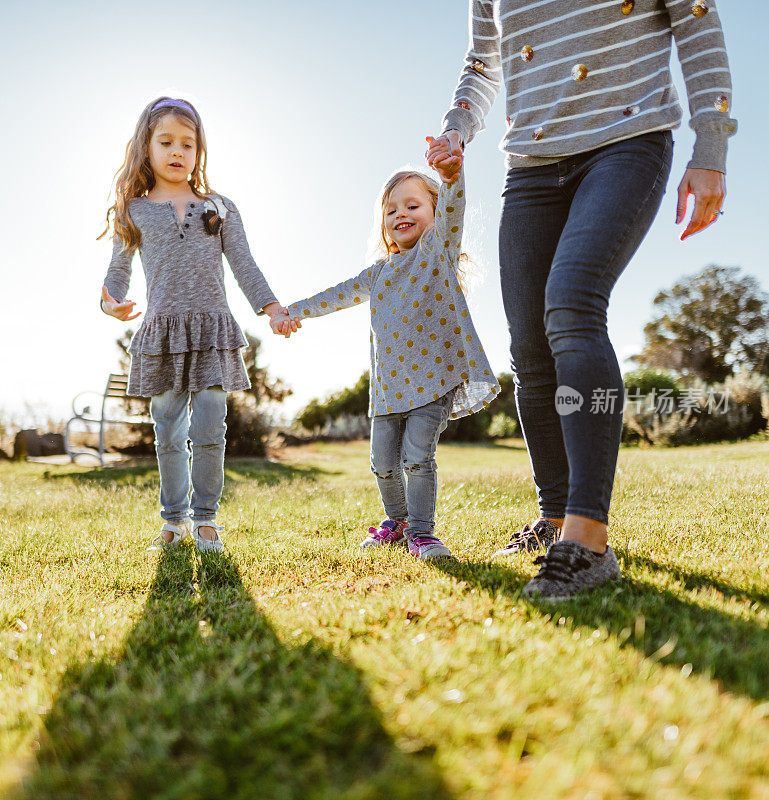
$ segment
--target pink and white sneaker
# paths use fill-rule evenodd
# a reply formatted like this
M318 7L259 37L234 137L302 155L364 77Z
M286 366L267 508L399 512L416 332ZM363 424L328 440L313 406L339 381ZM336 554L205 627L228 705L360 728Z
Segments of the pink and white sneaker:
M406 541L404 536L404 532L408 525L407 521L399 520L393 520L387 519L380 524L379 528L373 527L369 527L369 536L359 545L363 548L377 547L394 544L405 545Z
M417 558L423 561L427 561L436 558L451 557L451 553L448 547L438 538L432 534L424 533L416 533L408 537L408 542L409 552Z

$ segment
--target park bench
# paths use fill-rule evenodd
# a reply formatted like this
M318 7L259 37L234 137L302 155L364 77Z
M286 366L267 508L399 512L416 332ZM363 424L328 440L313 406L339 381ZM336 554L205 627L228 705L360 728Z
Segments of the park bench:
M93 450L74 450L71 445L71 426L75 423L84 423L87 429L90 424L99 424L98 457L101 466L105 466L105 429L107 425L124 424L151 424L151 418L144 416L134 416L127 414L122 414L117 417L112 417L115 407L124 408L127 395L128 376L123 374L110 374L103 395L93 391L80 392L72 401L73 416L67 421L64 436L67 454L72 462L80 455L98 456ZM91 412L91 405L83 405L81 399L86 395L101 396L101 413L97 416Z

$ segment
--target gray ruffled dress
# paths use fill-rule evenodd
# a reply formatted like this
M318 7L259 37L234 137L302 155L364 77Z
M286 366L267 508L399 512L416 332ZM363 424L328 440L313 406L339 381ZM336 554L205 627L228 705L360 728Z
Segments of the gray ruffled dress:
M240 350L247 343L229 308L225 293L222 254L226 258L240 287L256 313L277 300L250 252L240 215L231 200L217 197L217 207L227 209L220 232L214 236L206 232L203 220L204 209L212 203L203 199L189 202L181 221L172 202L157 203L140 196L129 201L129 213L141 236L139 252L147 283L147 306L144 318L130 345L131 363L128 387L128 395L151 397L167 391L197 391L219 385L226 391L249 389L250 384ZM129 286L133 253L123 249L123 241L115 236L112 257L104 283L112 297L124 301Z

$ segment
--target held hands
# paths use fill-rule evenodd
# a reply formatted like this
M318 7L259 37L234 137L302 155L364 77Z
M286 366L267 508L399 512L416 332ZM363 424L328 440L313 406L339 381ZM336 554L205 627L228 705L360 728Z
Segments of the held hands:
M425 155L428 165L435 169L444 183L452 183L456 180L461 170L463 162L463 156L458 131L449 131L437 139L430 136L426 137L428 149Z
M128 321L137 318L141 312L131 314L135 305L135 301L124 300L123 302L119 302L111 296L106 286L102 286L102 309L105 313L114 317L122 321Z
M263 311L270 316L270 327L275 335L282 335L289 339L291 333L302 327L299 318L291 319L288 310L277 302L266 305Z
M686 215L689 195L694 194L695 202L691 218L681 237L681 241L694 234L706 228L717 220L726 194L725 183L725 176L720 172L714 170L690 168L686 170L678 190L678 201L676 217L676 224L682 223Z

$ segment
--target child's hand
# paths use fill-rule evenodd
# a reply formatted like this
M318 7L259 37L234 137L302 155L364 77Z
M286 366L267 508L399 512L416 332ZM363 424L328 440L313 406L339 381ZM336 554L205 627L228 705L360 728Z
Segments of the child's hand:
M106 286L102 286L102 308L105 313L114 317L122 321L128 321L137 318L141 312L131 314L136 302L126 300L119 302L109 294Z
M460 173L463 163L463 154L458 141L452 141L447 135L435 139L429 135L426 139L429 146L426 156L429 165L435 169L444 183L453 183Z
M298 318L294 319L290 318L288 309L276 302L266 305L263 310L270 316L270 327L276 335L283 335L287 338L301 326L301 322Z

